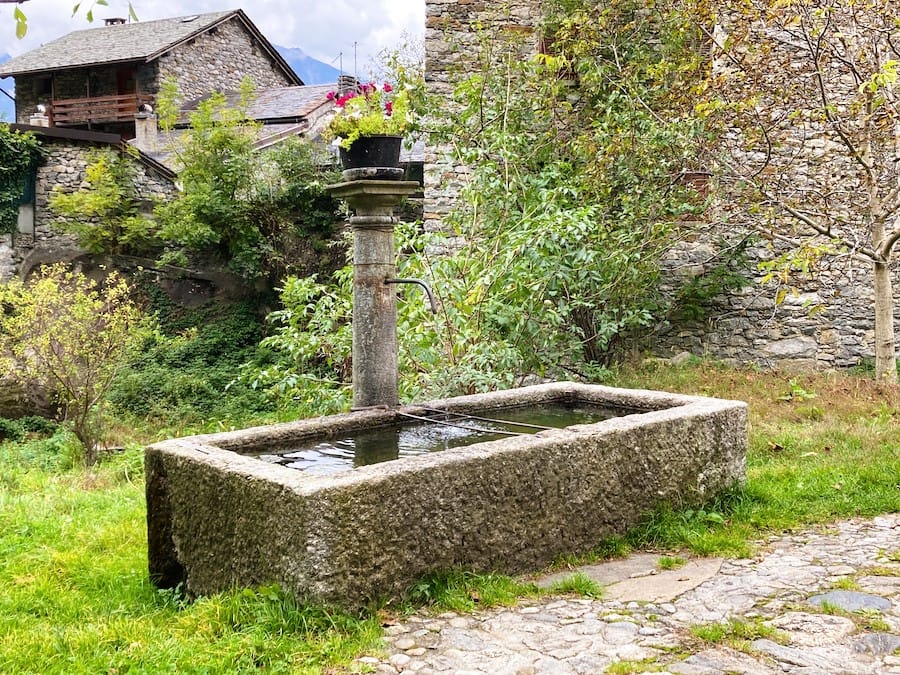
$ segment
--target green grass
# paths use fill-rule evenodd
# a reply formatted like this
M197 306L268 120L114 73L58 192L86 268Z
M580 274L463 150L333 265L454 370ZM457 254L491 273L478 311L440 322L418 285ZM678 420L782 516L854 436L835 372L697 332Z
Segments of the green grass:
M738 619L729 621L690 626L690 633L701 641L712 644L726 644L736 649L746 650L751 641L762 638L768 639L779 642L784 642L784 636L776 629L766 625L761 620L749 621Z
M662 556L658 561L658 567L662 570L673 570L678 569L687 564L687 560L679 556Z
M649 658L647 659L638 661L632 660L620 661L610 664L604 672L609 675L629 675L641 673L656 672L667 672L665 666L660 664L655 663L655 659Z
M303 606L274 588L234 591L185 603L176 593L159 591L150 584L147 574L145 514L140 450L134 448L107 460L97 471L45 471L8 445L0 446L0 469L5 480L0 495L0 615L0 673L86 673L109 672L159 673L240 672L261 669L271 672L315 673L332 664L346 663L362 651L378 648L381 631L377 618Z
M549 592L555 594L570 594L583 596L593 598L602 598L603 594L603 587L599 583L592 579L582 572L576 572L571 575L565 577L551 586Z
M437 573L426 576L409 588L404 598L405 609L409 610L415 607L427 606L449 611L466 612L478 607L505 606L514 605L521 597L537 597L542 593L535 584L520 582L508 576L499 574L480 574L459 570L449 572Z
M79 453L69 434L51 427L37 432L18 424L3 427L19 440L0 445L0 654L0 673L185 672L237 672L252 671L312 673L346 669L355 656L379 650L381 616L372 612L359 616L302 605L274 588L234 591L186 603L177 593L157 591L148 581L141 450L127 443L157 434L147 425L137 439L122 432L126 451L108 457L92 472L78 468ZM788 377L701 364L686 368L618 372L615 384L736 398L750 401L751 434L746 485L703 505L663 507L628 534L599 542L591 561L641 548L667 553L675 565L675 551L686 548L701 554L747 555L761 535L849 517L900 511L900 389L882 387L863 377L830 375ZM533 585L500 575L457 572L424 578L408 591L400 612L421 607L466 612L478 607L509 604L542 593ZM754 625L746 630L739 627L709 628L708 639L745 641L762 630ZM888 561L900 561L900 551L885 551ZM815 393L815 415L809 412L809 393ZM785 401L784 392L798 392Z

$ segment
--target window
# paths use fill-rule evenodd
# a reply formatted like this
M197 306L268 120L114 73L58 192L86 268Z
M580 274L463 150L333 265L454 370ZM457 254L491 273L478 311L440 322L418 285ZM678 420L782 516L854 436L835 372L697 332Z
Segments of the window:
M52 98L52 78L49 76L42 76L35 79L34 84L34 95L40 100Z

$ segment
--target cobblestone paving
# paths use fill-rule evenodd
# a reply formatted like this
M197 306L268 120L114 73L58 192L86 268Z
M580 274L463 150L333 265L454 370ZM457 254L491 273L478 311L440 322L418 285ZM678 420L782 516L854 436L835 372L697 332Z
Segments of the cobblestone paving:
M470 675L562 675L613 672L665 672L684 675L702 675L787 673L809 675L900 673L900 514L847 521L819 530L768 540L754 559L727 560L694 587L660 602L628 600L641 594L635 590L613 593L620 584L610 585L610 599L557 598L523 601L515 607L484 610L468 614L415 615L386 628L386 654L362 657L358 666L381 675L407 672ZM705 643L692 636L689 627L737 619L776 629L748 639L740 650L722 643ZM623 589L641 588L631 580L621 580Z

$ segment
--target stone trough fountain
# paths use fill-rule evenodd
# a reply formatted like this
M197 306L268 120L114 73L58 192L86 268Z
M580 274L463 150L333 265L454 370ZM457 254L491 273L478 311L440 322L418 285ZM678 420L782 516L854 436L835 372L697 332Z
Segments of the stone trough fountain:
M562 554L587 552L604 537L622 533L660 503L696 504L744 480L747 412L743 402L563 382L403 406L397 405L396 281L395 276L392 207L418 186L401 180L371 179L364 173L331 188L354 207L354 404L355 412L233 432L170 440L146 448L149 563L151 578L161 588L182 584L190 594L214 593L231 587L275 583L305 599L354 607L396 596L424 574L454 569L516 573L540 570ZM373 429L387 438L387 460L403 455L399 440L412 423L452 428L470 436L463 447L425 449L393 461L363 465L354 457L328 474L291 468L324 443L326 458L345 442L359 449ZM473 429L510 411L537 410L548 405L604 410L605 414L556 424L502 423L498 433L488 437Z

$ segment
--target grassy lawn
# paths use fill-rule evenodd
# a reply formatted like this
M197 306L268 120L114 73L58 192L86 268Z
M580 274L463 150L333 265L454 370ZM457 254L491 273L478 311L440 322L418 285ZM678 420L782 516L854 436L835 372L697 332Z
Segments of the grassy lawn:
M72 451L64 435L0 446L0 654L0 673L197 672L242 672L261 669L271 672L313 673L339 669L359 653L376 649L381 632L379 615L354 616L301 605L272 588L230 592L187 603L176 593L155 590L147 577L141 448L133 447L108 459L91 472L71 467ZM614 384L743 399L751 403L751 442L746 486L699 510L664 509L619 542L605 542L598 552L643 547L666 550L686 547L704 553L746 554L759 534L852 516L900 511L900 389L881 387L862 377L827 375L793 377L699 364L688 368L654 368L618 373ZM434 579L415 586L410 595L418 603L442 602L447 588L466 598L477 592L481 605L490 604L490 587L503 587L496 600L504 603L529 590L491 576L487 584L474 575Z
M377 646L381 632L377 620L302 606L272 588L232 592L186 604L176 593L156 591L147 578L145 513L140 448L128 450L89 474L81 470L51 471L34 465L45 456L26 457L9 444L0 449L0 588L0 673L219 673L264 670L268 672L319 673L332 664L345 663L362 651Z
M871 379L835 373L791 376L699 364L688 368L659 368L619 374L616 386L651 388L748 401L750 408L750 439L745 486L702 510L664 510L626 538L635 545L668 548L687 547L704 555L718 552L744 556L750 552L750 542L762 531L787 530L844 517L900 512L900 387L875 384Z

